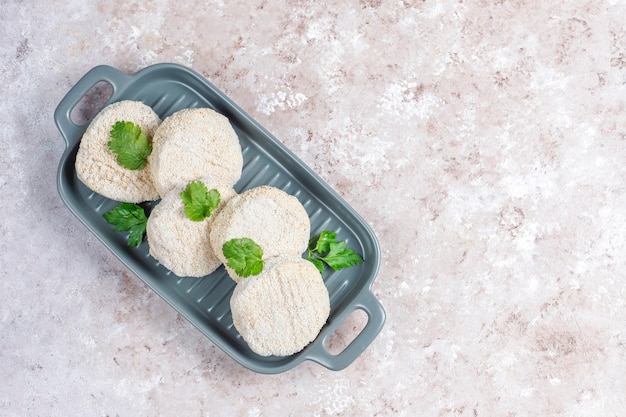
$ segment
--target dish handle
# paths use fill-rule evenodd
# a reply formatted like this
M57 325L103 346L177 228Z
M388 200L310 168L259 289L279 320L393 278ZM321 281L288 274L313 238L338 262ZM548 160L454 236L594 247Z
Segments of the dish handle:
M316 345L309 353L307 359L312 360L329 369L337 371L343 369L352 363L371 343L376 337L382 328L385 321L385 311L379 301L370 290L366 290L358 296L354 304L351 305L352 308L346 311L341 315L340 320L336 320L328 331L322 342ZM349 315L357 309L364 311L368 317L368 321L361 331L351 342L347 347L337 354L331 354L326 348L326 344L329 338L334 332Z
M101 65L93 68L82 77L69 91L59 103L54 113L54 119L57 126L65 140L67 148L74 144L82 135L85 128L84 125L77 125L72 118L72 113L74 109L93 87L100 82L106 82L111 86L112 92L103 107L115 100L116 96L132 81L132 77L110 66L105 65Z

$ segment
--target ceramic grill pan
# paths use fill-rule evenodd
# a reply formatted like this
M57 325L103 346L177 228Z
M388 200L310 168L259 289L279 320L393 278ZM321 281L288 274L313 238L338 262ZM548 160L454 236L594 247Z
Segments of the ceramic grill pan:
M243 366L260 373L281 373L307 360L312 360L332 370L341 370L353 362L377 336L385 320L384 309L372 292L371 287L379 268L380 251L376 237L368 225L338 194L280 142L201 75L181 65L165 63L151 66L131 75L108 66L97 66L84 75L70 90L58 105L54 115L56 124L67 144L58 167L57 183L59 194L66 205L95 236L136 275L215 344ZM180 278L170 272L149 255L146 241L136 248L127 248L125 233L116 233L101 215L119 204L87 189L76 177L75 160L80 140L89 122L79 125L74 122L73 111L92 89L103 82L110 84L112 95L103 105L126 99L141 101L152 108L162 119L183 108L209 107L228 117L240 140L244 161L242 176L234 188L238 192L264 184L277 187L298 198L310 215L312 236L326 229L336 231L339 237L363 256L365 263L339 271L326 270L323 277L329 291L331 307L329 319L316 339L301 352L287 357L263 357L252 352L234 327L230 310L230 297L235 285L222 266L210 275L200 278ZM368 316L366 326L345 349L335 356L326 349L327 340L347 316L355 310L363 310Z

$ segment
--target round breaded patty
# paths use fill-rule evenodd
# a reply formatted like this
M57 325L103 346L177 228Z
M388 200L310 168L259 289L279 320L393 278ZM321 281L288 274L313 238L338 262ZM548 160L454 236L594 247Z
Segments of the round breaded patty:
M220 192L220 204L208 217L201 221L192 221L184 214L184 207L180 194L185 189L186 185L174 188L158 203L149 216L146 227L146 233L150 255L175 274L184 277L201 277L213 272L221 265L221 261L215 254L209 239L209 231L212 226L215 216L228 200L237 194L230 185L221 185L210 179L201 180L209 190L216 189Z
M300 257L307 248L310 235L310 220L305 209L297 198L275 187L264 185L247 190L231 199L216 216L214 224L210 232L211 243L222 263L227 264L227 260L220 249L227 241L237 238L250 238L263 249L263 260L281 256L293 256ZM227 273L237 282L242 278L232 269L226 266Z
M237 136L228 119L224 116L208 108L188 108L179 111L165 118L153 136L153 151L149 158L151 165L152 178L159 195L164 196L168 191L177 186L199 178L212 178L226 185L234 185L239 179L241 175L243 164L242 150Z
M312 263L301 258L291 260L284 258L271 263L258 275L243 279L237 284L230 301L233 323L252 351L264 356L274 355L285 356L299 352L316 338L328 318L330 311L330 304L328 291L318 270Z
M110 132L114 124L119 121L131 122L140 126L143 132L151 138L161 122L157 114L148 106L139 101L125 100L107 105L93 118L81 139L76 157L75 167L78 178L90 189L103 196L118 201L135 203L154 200L159 197L151 178L149 161L142 170L129 170L118 164L116 155L108 149L108 143L111 139Z

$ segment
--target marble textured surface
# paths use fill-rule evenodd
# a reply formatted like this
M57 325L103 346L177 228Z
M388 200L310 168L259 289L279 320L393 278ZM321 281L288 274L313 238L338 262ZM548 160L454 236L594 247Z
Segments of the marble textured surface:
M544 416L623 416L626 403L626 5L619 1L536 2L532 1L243 1L156 1L2 0L0 8L0 415L7 416ZM55 187L56 167L65 145L52 120L54 108L72 85L91 67L104 63L130 73L157 62L174 62L189 66L213 82L314 169L369 222L380 240L383 262L373 290L388 312L387 322L379 337L349 368L335 373L311 362L279 375L260 375L244 369L206 339L113 257L62 204ZM348 340L363 322L357 316L341 329Z

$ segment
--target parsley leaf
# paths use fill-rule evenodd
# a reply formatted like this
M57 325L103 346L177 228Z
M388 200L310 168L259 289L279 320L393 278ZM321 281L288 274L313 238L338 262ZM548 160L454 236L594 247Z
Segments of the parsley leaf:
M144 168L148 157L152 151L152 145L150 140L146 134L142 131L141 127L131 122L119 121L114 124L110 133L111 139L108 143L108 147L117 157L117 162L123 167L132 170L139 170Z
M322 260L316 259L311 256L308 256L306 259L311 262L312 262L315 267L316 267L321 274L323 274L325 268L324 264Z
M328 230L324 230L318 237L314 242L313 248L320 253L328 252L330 249L330 243L335 241L336 237L336 233ZM310 244L311 247L311 241Z
M317 237L312 238L309 243L307 260L311 261L322 274L326 264L334 270L346 268L362 263L363 258L352 249L347 247L346 241L336 241L336 233L331 231L325 230Z
M201 221L210 216L213 211L217 208L220 202L220 192L216 189L208 190L205 184L199 181L193 181L188 184L184 191L179 194L183 202L185 215L192 221Z
M238 275L242 277L247 277L251 275L257 275L262 271L264 264L262 259L263 255L262 248L250 238L235 238L224 243L222 249L223 253L227 260L227 266L235 270Z
M129 232L128 241L127 243L129 247L136 247L142 242L146 229L147 218L143 208L135 204L129 203L122 203L111 210L103 214L104 219L109 223L115 226L115 232Z

